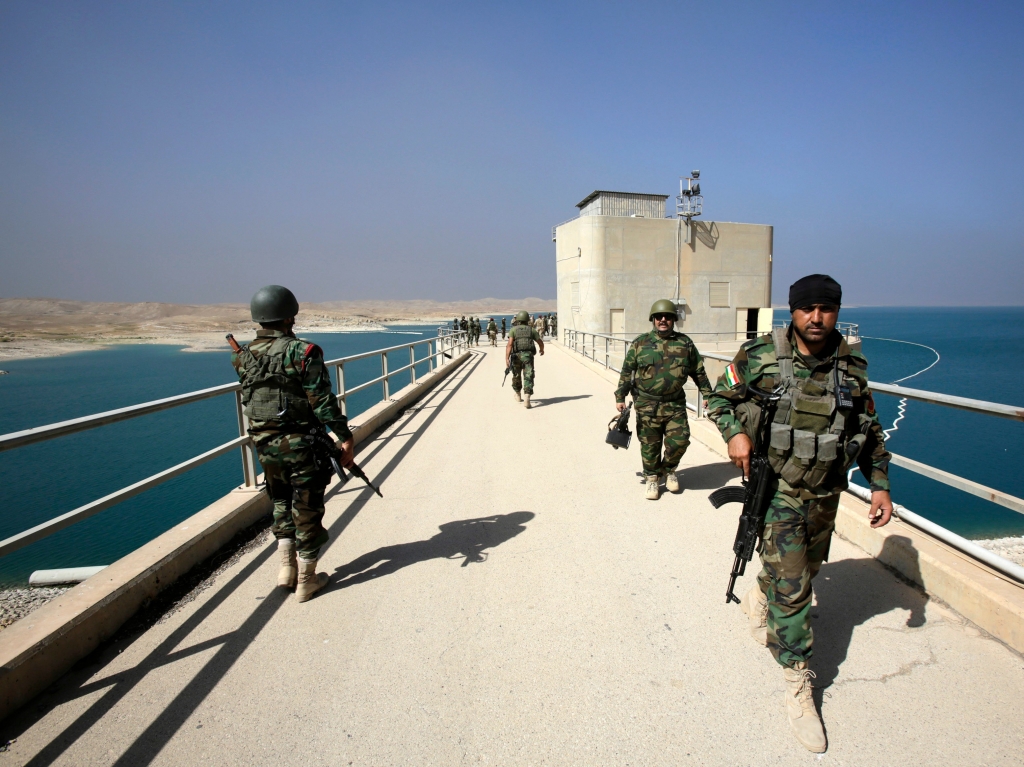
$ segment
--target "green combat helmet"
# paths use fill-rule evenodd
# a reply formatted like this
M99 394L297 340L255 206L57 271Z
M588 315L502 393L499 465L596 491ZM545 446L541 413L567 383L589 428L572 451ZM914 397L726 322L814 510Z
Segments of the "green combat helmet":
M260 289L252 298L250 304L252 320L261 323L276 322L297 316L299 309L299 304L293 293L285 287L277 285L270 285Z
M655 314L661 313L671 315L672 318L676 320L678 319L677 309L675 304L671 301L667 299L661 299L656 301L655 301L650 310L649 321L653 321Z
M515 315L514 322L522 324L524 323L528 323L530 319L528 312L522 310Z

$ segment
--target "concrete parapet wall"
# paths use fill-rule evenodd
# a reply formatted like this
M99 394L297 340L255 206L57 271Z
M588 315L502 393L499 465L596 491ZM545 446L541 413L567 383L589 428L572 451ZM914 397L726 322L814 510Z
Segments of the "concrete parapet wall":
M884 528L872 529L867 520L868 505L849 493L843 493L836 521L836 533L924 589L926 593L944 602L965 618L1017 651L1024 653L1024 588L997 572L909 525L895 519ZM691 436L723 457L728 458L727 449L716 426L708 420L690 419ZM618 374L559 346L559 349L614 385L618 379ZM725 363L707 359L708 372L713 382L712 367L724 368Z
M137 611L184 574L213 555L237 534L271 512L272 506L265 490L239 488L35 611L0 633L0 719L6 718L67 672L74 664L112 636ZM472 355L466 351L441 368L397 392L392 397L354 418L351 426L357 446L461 367Z

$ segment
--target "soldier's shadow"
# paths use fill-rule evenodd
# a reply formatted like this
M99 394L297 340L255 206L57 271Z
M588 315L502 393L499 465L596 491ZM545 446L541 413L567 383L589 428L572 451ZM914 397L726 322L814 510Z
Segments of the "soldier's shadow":
M741 475L741 470L729 461L687 467L678 471L678 477L683 490L712 490L720 488Z
M905 624L909 628L921 627L926 623L925 608L929 598L925 593L908 584L874 558L862 558L825 562L813 582L818 604L811 609L814 638L814 653L810 664L817 676L814 686L822 690L835 682L842 664L846 660L855 629L875 617L897 609L909 611ZM909 539L902 536L891 536L886 539L879 557L883 562L890 558L889 548L899 547L902 557L917 555Z
M556 404L568 401L590 398L593 395L587 394L583 395L566 396L554 397L549 397L538 399L533 399L531 404L535 407L542 407Z
M429 539L383 547L363 555L349 563L337 568L331 580L334 588L344 588L388 575L413 564L437 558L462 559L461 567L486 561L487 549L496 547L525 531L525 524L534 518L535 514L528 511L518 511L507 514L449 522L439 526L440 532Z

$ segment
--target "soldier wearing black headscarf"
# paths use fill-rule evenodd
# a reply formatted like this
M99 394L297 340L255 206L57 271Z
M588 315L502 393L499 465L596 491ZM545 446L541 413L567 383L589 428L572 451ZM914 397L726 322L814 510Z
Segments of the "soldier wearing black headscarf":
M851 348L836 328L842 295L841 285L827 275L813 274L796 281L789 290L791 324L745 343L720 378L707 407L726 441L730 459L747 474L760 410L749 406L749 386L765 391L783 389L771 426L768 459L775 474L775 492L766 514L760 553L763 567L754 586L741 601L754 638L767 646L784 670L787 688L786 707L795 736L808 750L820 753L826 749L826 738L812 697L809 666L812 644L810 613L813 579L827 556L841 492L848 486L848 472L856 463L870 484L872 499L868 514L872 528L887 524L893 511L887 472L889 459L868 382L866 357Z

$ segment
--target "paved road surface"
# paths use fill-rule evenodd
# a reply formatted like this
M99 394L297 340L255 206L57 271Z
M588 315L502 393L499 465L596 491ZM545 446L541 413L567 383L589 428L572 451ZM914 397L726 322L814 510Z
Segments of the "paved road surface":
M839 539L817 582L815 667L831 749L819 760L791 738L783 710L783 675L768 653L749 638L741 611L723 600L736 509L716 513L705 500L709 490L737 477L718 455L695 442L684 460L683 494L644 501L638 450L614 451L602 443L612 401L609 384L557 346L538 360L537 408L527 412L501 387L501 352L482 347L466 367L360 453L367 471L383 483L383 501L353 483L331 497L327 514L333 540L321 563L332 576L330 589L303 606L275 585L277 561L270 540L244 556L190 603L129 642L124 640L81 666L30 710L4 725L4 738L17 737L1 764L124 765L570 765L953 764L1020 765L1024 751L1024 661Z

